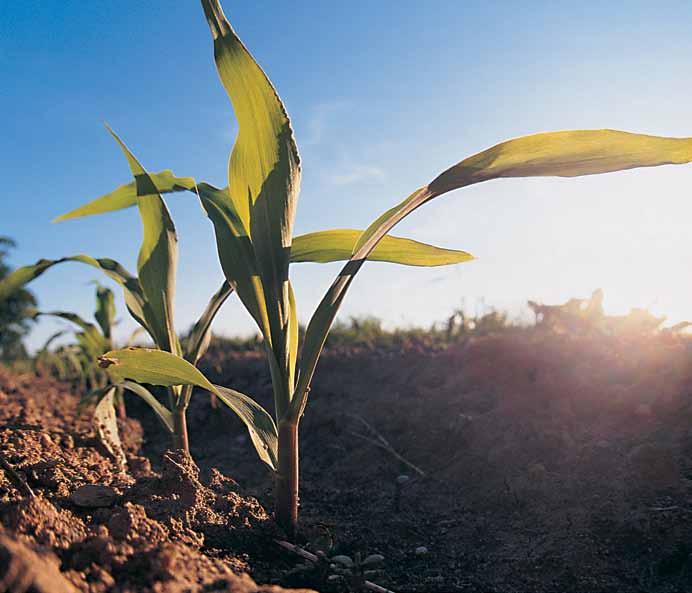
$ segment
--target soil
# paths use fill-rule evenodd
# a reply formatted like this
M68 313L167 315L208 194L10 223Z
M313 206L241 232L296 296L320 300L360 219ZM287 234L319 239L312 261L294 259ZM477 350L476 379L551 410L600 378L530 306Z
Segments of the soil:
M248 552L274 549L273 539L278 533L268 513L256 499L240 494L236 482L211 467L206 480L201 480L198 467L182 452L167 451L157 458L157 471L152 471L149 459L141 455L142 431L139 421L130 418L119 427L127 454L127 468L122 470L97 438L88 413L77 415L78 396L59 383L27 375L13 376L0 367L0 449L6 469L0 473L0 591L28 593L145 593L280 593L280 587L258 585L248 574Z
M301 428L301 531L296 542L309 551L350 556L380 554L385 558L371 580L396 592L692 592L692 339L668 334L631 338L563 335L528 329L469 339L442 352L414 346L403 351L340 350L327 353L321 362ZM269 591L253 581L330 592L355 590L323 565L308 565L273 542L282 536L270 519L272 478L256 457L242 424L227 410L214 407L207 393L195 393L188 417L194 463L167 448L169 444L153 414L134 397L126 402L131 419L121 427L129 461L122 473L94 436L88 417L75 415L76 396L55 382L0 372L0 450L37 496L32 498L5 472L0 472L0 573L6 582L33 582L34 591L135 592ZM215 383L232 386L271 407L270 377L261 354L209 351L202 368Z

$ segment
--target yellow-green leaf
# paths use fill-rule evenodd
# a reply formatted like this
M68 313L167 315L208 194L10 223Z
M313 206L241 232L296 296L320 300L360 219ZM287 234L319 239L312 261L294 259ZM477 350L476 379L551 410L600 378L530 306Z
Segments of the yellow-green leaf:
M289 362L287 333L291 313L288 295L288 271L292 233L300 180L300 162L289 119L285 108L268 78L238 37L223 12L219 0L201 0L214 42L214 55L220 79L231 100L239 126L239 132L229 160L229 194L235 211L251 239L264 295L269 331L261 323L260 327L277 360L278 367L285 371ZM291 394L286 393L282 397L289 398Z
M123 287L124 296L127 308L135 320L153 336L152 332L149 330L144 311L146 305L144 295L138 280L133 276L120 264L116 261L108 258L94 258L81 254L52 260L42 259L31 265L18 268L0 282L0 302L19 288L32 281L57 264L68 262L80 262L100 270Z
M383 238L368 256L368 261L378 261L413 266L440 266L466 262L475 258L465 251L441 248L413 240L388 235ZM305 234L294 238L291 250L291 262L315 262L322 263L349 260L362 231L353 229L335 229Z
M644 135L612 130L579 130L536 134L506 141L465 159L442 173L426 186L415 191L399 204L385 212L368 227L354 247L352 256L333 283L312 317L307 328L301 359L298 385L291 403L291 413L296 417L305 406L307 392L328 332L354 276L378 244L397 223L423 204L452 190L497 178L541 176L558 176L569 177L604 173L627 169L668 164L682 164L692 161L692 138L669 138Z
M143 237L138 258L138 271L139 281L146 299L145 315L150 329L153 333L158 346L175 354L180 354L180 345L173 326L175 282L177 263L177 235L169 212L157 189L156 184L126 145L112 129L107 128L120 146L127 160L137 185L137 202L143 227Z
M216 394L217 390L196 367L181 357L159 349L137 348L127 348L108 352L99 358L99 365L104 368L116 383L129 379L138 382L169 387L180 385L195 385Z
M389 210L369 226L354 248L354 258L361 258L396 224L419 206L447 192L474 184L498 178L545 176L572 177L605 173L641 167L648 167L669 164L683 164L692 161L692 138L673 138L645 135L606 129L551 132L530 135L503 142L465 159L442 173L428 185L416 191L398 205Z
M55 218L52 222L56 222L121 210L137 205L137 181L119 186L115 190L97 198L77 208ZM189 177L176 177L171 170L165 170L157 173L149 173L150 178L160 193L169 193L194 189L195 183L194 179Z

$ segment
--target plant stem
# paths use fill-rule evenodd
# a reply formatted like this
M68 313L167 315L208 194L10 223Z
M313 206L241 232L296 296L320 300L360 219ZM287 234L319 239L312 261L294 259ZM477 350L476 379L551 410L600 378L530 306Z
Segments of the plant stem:
M299 462L298 439L298 422L283 421L279 423L278 446L278 468L276 480L276 521L287 533L290 537L294 537L298 522L299 492Z
M173 449L183 449L189 456L189 444L186 417L186 407L181 407L179 408L175 408L173 412L173 419L174 431L172 436L173 440Z

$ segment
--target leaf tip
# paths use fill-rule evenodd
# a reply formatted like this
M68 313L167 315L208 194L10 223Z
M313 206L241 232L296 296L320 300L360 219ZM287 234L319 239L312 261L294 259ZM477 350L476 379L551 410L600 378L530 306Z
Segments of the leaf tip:
M101 368L106 369L113 365L117 365L120 361L116 358L109 357L105 355L98 357L98 366Z

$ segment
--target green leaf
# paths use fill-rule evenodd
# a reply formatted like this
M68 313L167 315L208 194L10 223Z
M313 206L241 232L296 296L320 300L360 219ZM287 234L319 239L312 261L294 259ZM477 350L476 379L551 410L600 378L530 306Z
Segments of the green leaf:
M604 173L639 167L686 163L692 161L692 138L670 138L642 135L612 130L580 130L537 134L506 141L461 161L435 178L430 184L415 191L399 204L387 211L368 227L354 247L352 256L333 283L309 322L302 352L298 384L291 402L291 413L296 417L301 413L306 403L308 389L329 330L354 276L378 244L397 223L423 204L449 191L477 183L503 177L560 176L569 177Z
M126 379L148 384L170 387L180 385L195 385L216 394L217 390L197 368L183 358L159 349L137 348L127 348L108 352L99 358L99 365L106 370L116 384Z
M173 323L175 281L177 262L177 238L174 226L168 210L157 189L154 181L115 132L108 128L111 134L120 146L127 160L137 185L137 202L143 227L143 238L138 258L138 271L139 281L146 299L145 318L158 346L175 354L180 354L180 347Z
M673 138L636 134L614 130L577 130L534 134L503 142L465 159L442 173L428 185L416 191L398 205L386 212L367 228L354 249L354 259L362 259L391 228L419 206L447 192L477 183L499 178L547 176L572 177L605 173L641 167L648 167L669 164L683 164L692 161L692 138Z
M254 207L265 214L256 229L262 236L257 236L252 232L253 241L263 239L272 247L289 247L300 173L298 155L286 110L268 78L238 37L225 16L218 0L201 0L214 42L214 55L220 79L232 103L239 126L239 133L229 161L229 177L230 198L246 230L251 230ZM265 202L257 205L258 200Z
M224 281L222 285L219 289L212 297L205 310L190 332L185 350L185 359L195 365L207 350L211 336L211 326L214 319L220 308L227 299L233 293L233 288L229 285L228 281Z
M115 321L116 312L113 293L110 289L101 286L97 286L96 297L96 311L94 316L100 327L105 338L110 341L112 328Z
M52 311L40 312L35 312L35 317L44 316L48 316L57 317L69 321L82 329L82 333L78 335L83 346L86 348L88 356L95 357L101 355L108 349L109 342L99 331L95 325L86 321L78 315L70 312L60 311Z
M290 359L287 335L290 313L288 293L288 271L292 233L300 181L300 161L286 109L268 78L235 33L225 16L218 0L201 0L214 42L214 55L220 79L231 100L239 126L239 131L229 162L229 194L235 211L251 239L264 294L269 331L260 324L265 340L271 347L278 366L286 376ZM288 402L290 392L280 396Z
M144 310L146 305L144 295L138 280L133 276L120 264L116 261L108 258L94 258L81 254L73 256L64 257L54 260L42 259L31 265L18 268L0 282L0 302L5 299L15 291L36 278L55 265L67 262L80 262L100 270L123 287L126 305L133 318L153 336L145 319Z
M464 251L440 248L413 240L386 235L368 256L368 261L378 261L413 266L439 266L465 262L475 259L472 255ZM324 263L351 259L353 249L363 232L359 230L349 229L336 229L305 234L294 238L291 250L291 262L313 262Z
M237 391L224 387L216 385L217 397L225 404L234 411L247 428L253 444L261 460L267 464L275 472L278 464L278 433L274 422L270 414L261 406L251 398Z
M55 218L52 222L60 222L65 220L111 212L131 207L137 205L137 181L122 185L111 192L93 200L88 203L69 212ZM160 193L170 193L194 189L195 183L194 179L189 177L176 177L169 169L156 173L150 173L149 176Z
M139 396L141 398L150 406L162 423L171 435L174 431L174 423L172 413L162 404L161 404L151 392L143 386L131 381L123 381L118 383L124 388Z
M268 316L262 283L257 269L253 245L230 199L226 189L219 189L205 183L200 183L197 188L200 201L204 210L214 226L218 253L222 269L229 283L234 289L266 338L270 337Z

